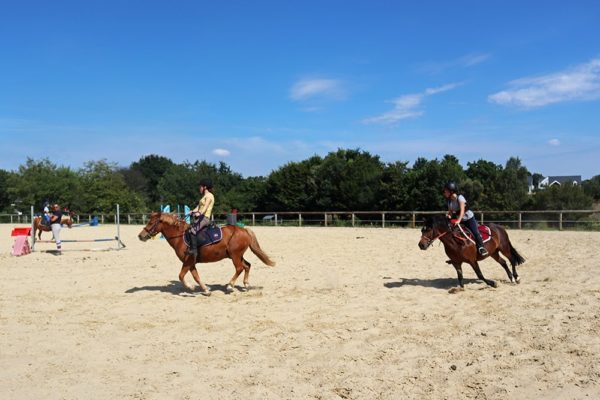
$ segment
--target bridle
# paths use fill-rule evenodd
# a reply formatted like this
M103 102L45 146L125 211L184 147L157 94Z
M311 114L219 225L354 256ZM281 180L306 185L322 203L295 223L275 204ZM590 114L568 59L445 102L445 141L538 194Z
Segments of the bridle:
M149 236L153 237L159 233L157 230L158 224L162 222L160 218L158 218L150 228L151 229L146 229L146 227L143 228L143 231L146 231ZM168 237L163 233L163 235L167 240L175 238L184 236L184 233L179 234L174 236Z
M152 237L159 233L158 232L156 229L158 225L161 221L160 218L157 218L157 219L152 226L148 230L145 226L142 231L146 231L149 236Z
M449 233L449 231L445 231L433 238L430 238L426 236L422 233L421 240L425 240L428 248L435 240L439 239L448 233ZM433 233L434 229L432 226L432 231Z

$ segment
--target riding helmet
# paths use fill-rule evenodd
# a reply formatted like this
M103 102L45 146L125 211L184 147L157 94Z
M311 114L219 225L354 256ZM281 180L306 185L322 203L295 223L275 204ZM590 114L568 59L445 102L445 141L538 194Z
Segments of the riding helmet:
M208 189L212 189L213 188L213 184L211 179L209 178L204 178L199 182L199 186L204 186L208 188Z
M450 181L451 182L447 182L444 186L444 190L445 189L452 193L457 193L458 191L457 186L454 182Z

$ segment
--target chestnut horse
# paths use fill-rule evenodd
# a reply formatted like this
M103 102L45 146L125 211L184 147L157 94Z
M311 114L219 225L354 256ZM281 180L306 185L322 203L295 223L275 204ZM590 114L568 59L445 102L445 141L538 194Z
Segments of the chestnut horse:
M42 225L43 217L38 216L33 219L34 237L37 230L38 234L38 240L42 240L41 239L42 232L51 232L51 226L43 224ZM61 222L62 225L67 225L69 229L72 227L73 221L72 217L75 215L74 212L70 212L66 215L63 215Z
M236 271L225 288L228 293L232 292L236 281L243 270L244 291L249 290L249 275L251 264L243 256L248 247L263 263L269 266L276 265L261 248L253 231L248 228L244 228L234 225L222 226L222 238L219 242L205 246L199 248L197 257L186 255L187 246L182 238L189 226L185 221L170 213L153 212L148 223L139 234L138 238L144 242L159 233L163 235L183 264L179 275L179 279L186 289L190 291L195 290L184 281L185 276L189 271L201 289L201 294L209 296L211 291L201 280L195 265L197 262L203 263L220 261L225 258L231 258Z
M462 267L463 262L470 264L474 270L478 278L490 286L497 287L497 282L484 278L477 261L487 258L479 254L474 243L461 237L462 233L453 229L446 217L438 216L425 220L425 225L422 229L422 235L418 245L421 250L426 250L437 238L443 243L445 251L450 259L447 263L452 264L457 271L459 288L451 289L451 292L464 290ZM520 279L517 273L516 266L524 263L525 259L520 255L512 245L504 228L492 223L488 225L491 232L491 239L485 245L489 255L503 267L511 283L519 283ZM510 260L512 267L512 274L505 260L501 257L500 253Z

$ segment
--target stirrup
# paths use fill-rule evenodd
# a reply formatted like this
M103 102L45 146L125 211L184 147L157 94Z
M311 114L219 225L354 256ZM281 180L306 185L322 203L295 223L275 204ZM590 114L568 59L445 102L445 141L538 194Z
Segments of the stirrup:
M197 251L198 250L194 251L190 248L186 249L186 250L185 254L189 256L192 255L197 256Z
M479 247L478 251L480 255L485 256L489 254L486 248L482 246L483 247Z

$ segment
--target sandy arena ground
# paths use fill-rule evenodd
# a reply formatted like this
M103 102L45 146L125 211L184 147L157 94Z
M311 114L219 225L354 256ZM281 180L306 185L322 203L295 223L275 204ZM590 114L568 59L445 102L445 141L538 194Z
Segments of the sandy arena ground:
M519 268L523 283L511 286L502 268L492 260L482 262L484 276L500 281L497 289L487 288L465 265L466 291L449 295L457 277L438 243L425 252L416 247L421 232L411 229L327 228L254 228L262 248L278 263L274 268L266 267L249 251L247 258L253 263L250 293L222 291L234 270L230 261L198 265L202 279L213 288L213 296L183 295L177 276L181 265L164 239L141 243L136 237L142 226L121 226L125 250L104 252L70 251L60 257L40 252L21 257L10 256L12 225L0 225L0 399L340 399L600 399L600 233L508 231L514 246L529 260ZM63 239L113 237L115 226L63 229ZM107 248L111 243L64 244L65 249L80 247ZM39 248L53 249L53 244L40 244Z

